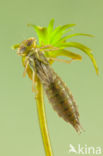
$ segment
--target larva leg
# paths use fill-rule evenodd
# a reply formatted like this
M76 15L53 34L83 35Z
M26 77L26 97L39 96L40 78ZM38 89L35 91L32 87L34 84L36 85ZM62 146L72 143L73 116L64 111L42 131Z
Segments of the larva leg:
M49 58L50 61L56 61L63 62L69 64L75 59L67 60L55 58Z
M50 48L54 47L51 45L47 45L40 47L40 49Z
M40 47L40 49L44 49L44 51L48 51L46 52L51 51L59 50L59 48L58 47L54 47L50 45L45 45L47 46Z
M29 62L30 61L26 60L26 65L23 73L23 77L25 77L27 70L29 63Z
M53 46L51 45L46 45L39 48L42 49L53 48Z
M34 88L35 84L34 85L35 81L35 72L33 70L32 79L32 92L36 92L35 90L35 86Z

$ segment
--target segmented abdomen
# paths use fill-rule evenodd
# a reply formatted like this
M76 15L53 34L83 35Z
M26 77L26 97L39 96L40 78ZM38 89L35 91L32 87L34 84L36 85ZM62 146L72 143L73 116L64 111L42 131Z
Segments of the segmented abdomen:
M66 86L59 76L54 72L53 73L54 77L55 77L53 81L49 84L44 86L45 90L49 100L52 105L54 110L58 113L59 116L63 118L66 122L68 122L73 125L73 126L76 130L78 133L80 130L79 115L77 107L73 97L70 91Z
M65 84L61 79L54 71L51 67L43 54L38 55L42 58L42 61L34 57L35 65L35 71L37 74L40 80L43 85L45 91L49 100L53 107L53 108L58 114L61 117L67 122L68 122L73 125L77 132L80 132L80 128L79 115L77 107L73 97L71 93Z

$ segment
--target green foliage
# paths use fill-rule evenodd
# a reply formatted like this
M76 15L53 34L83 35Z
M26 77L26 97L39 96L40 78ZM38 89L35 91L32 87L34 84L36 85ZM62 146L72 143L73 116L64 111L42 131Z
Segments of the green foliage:
M47 50L45 54L50 57L65 56L69 57L73 59L76 59L81 60L82 57L79 55L72 52L67 49L64 48L66 48L73 47L79 49L89 56L89 57L91 60L93 64L97 74L98 74L98 69L95 58L94 57L92 53L92 50L86 46L80 43L76 42L68 42L67 40L71 38L72 37L78 36L82 36L93 37L93 35L81 33L69 34L68 36L68 32L71 31L71 27L75 26L75 24L68 24L61 26L59 26L54 29L54 19L52 19L49 24L48 27L42 27L30 24L29 26L32 26L36 32L38 36L39 42L39 46L41 47L46 45L50 45L54 47L56 47L60 48L54 51L51 51L51 50L47 52Z
M63 49L59 49L61 50L57 50L53 52L54 51L49 51L44 54L48 57L54 57L54 58L58 56L64 56L77 60L81 60L82 59L81 55L74 53L69 50Z
M76 42L66 42L62 43L56 46L59 47L60 47L64 49L64 48L71 47L77 48L84 52L85 53L89 56L93 64L97 74L98 74L98 68L94 57L92 53L92 50L84 45L80 43Z

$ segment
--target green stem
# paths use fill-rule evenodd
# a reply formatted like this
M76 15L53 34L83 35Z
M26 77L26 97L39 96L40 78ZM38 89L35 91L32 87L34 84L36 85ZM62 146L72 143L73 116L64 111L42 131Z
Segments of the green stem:
M43 97L43 90L42 85L40 81L36 75L36 92L37 90L36 94L36 98L37 108L39 121L41 132L42 137L43 141L44 148L45 150L46 156L53 156L51 147L50 142L49 134L48 131L46 118L45 109Z

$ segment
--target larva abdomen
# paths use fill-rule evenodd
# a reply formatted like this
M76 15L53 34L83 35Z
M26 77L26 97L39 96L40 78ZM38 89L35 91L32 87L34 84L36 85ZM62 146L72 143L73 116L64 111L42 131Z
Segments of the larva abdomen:
M80 128L81 128L79 120L79 115L77 107L73 97L67 86L65 84L61 79L54 71L49 64L49 63L44 55L38 51L39 59L34 52L32 57L34 62L35 62L35 69L34 66L33 67L32 62L30 62L30 64L35 71L40 80L43 85L45 91L49 100L53 107L53 108L58 114L61 117L67 122L68 122L75 128L77 132L80 132Z
M78 133L80 130L79 115L77 107L73 97L71 93L64 83L58 75L54 72L53 73L54 76L55 74L55 78L53 82L48 85L45 85L44 87L49 100L52 105L54 110L58 113L59 116L63 118L66 122L68 122L73 125L73 126L76 130Z

